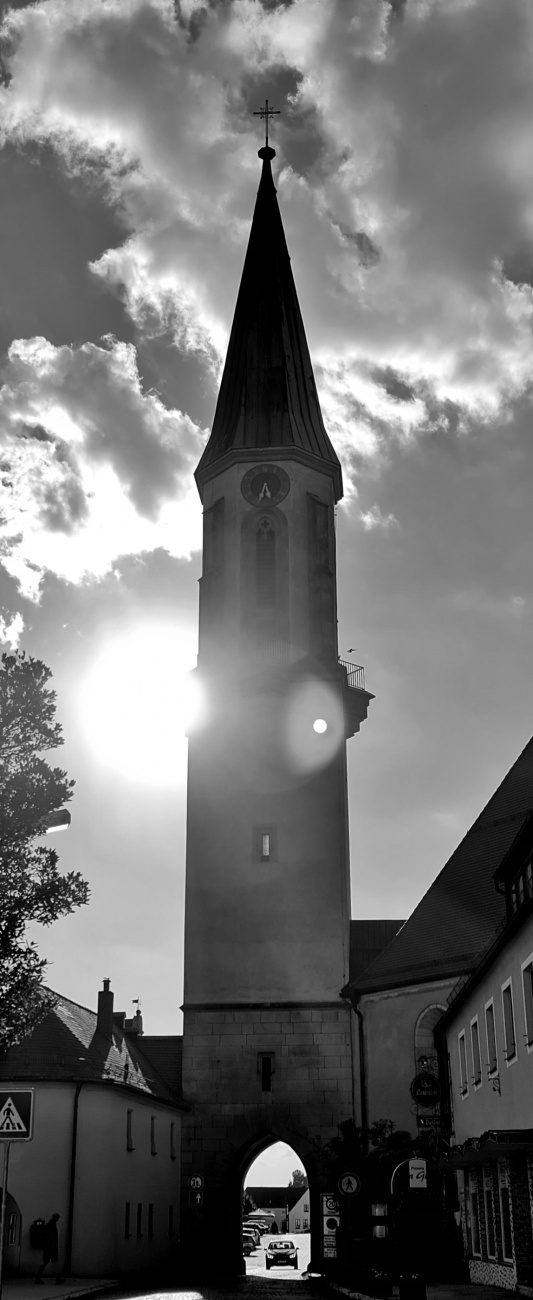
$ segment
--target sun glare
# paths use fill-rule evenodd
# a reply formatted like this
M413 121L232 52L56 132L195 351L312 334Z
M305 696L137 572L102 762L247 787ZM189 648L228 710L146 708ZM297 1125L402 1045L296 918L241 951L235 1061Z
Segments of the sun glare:
M186 730L198 712L199 698L196 683L189 675L196 662L196 642L174 626L144 625L114 638L103 646L82 687L81 706L85 730L94 753L102 763L113 768L129 779L151 785L169 785L181 783L185 779L187 746Z

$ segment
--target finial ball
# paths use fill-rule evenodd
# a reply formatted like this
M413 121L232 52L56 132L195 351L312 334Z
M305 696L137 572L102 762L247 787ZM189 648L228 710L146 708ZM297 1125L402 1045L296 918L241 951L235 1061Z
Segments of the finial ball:
M276 151L269 146L264 146L258 151L258 155L261 159L265 159L272 160L276 155Z

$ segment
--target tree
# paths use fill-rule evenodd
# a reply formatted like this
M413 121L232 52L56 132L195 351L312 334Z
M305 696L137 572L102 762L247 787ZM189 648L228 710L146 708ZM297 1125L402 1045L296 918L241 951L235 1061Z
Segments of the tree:
M25 939L26 926L33 921L46 926L88 901L88 885L77 871L61 875L58 869L58 853L51 847L35 844L35 838L47 831L52 814L71 799L74 784L62 769L50 767L40 754L63 743L61 726L55 719L55 692L46 687L52 673L45 663L21 653L2 654L0 664L0 774L2 785L2 802L0 818L0 1047L5 1048L17 1042L41 1020L53 1004L53 996L42 986L46 960L39 957L36 944Z
M292 1172L292 1177L288 1185L290 1187L300 1187L304 1189L308 1187L308 1180L306 1174L301 1170L297 1169Z

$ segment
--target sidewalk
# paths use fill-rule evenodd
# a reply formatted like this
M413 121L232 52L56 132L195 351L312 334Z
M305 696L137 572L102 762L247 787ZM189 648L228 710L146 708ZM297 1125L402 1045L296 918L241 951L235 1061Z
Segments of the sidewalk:
M462 1283L451 1284L428 1284L426 1288L427 1294L427 1300L508 1300L511 1295L518 1296L523 1293L499 1287ZM353 1300L371 1300L360 1292L352 1291L347 1288L333 1284L335 1289ZM398 1297L398 1286L393 1286L393 1296Z
M38 1300L68 1300L72 1297L85 1296L93 1296L110 1291L120 1285L116 1279L69 1278L57 1284L52 1278L44 1280L44 1286L35 1287L33 1278L28 1277L14 1279L9 1277L4 1283L2 1289L2 1300Z

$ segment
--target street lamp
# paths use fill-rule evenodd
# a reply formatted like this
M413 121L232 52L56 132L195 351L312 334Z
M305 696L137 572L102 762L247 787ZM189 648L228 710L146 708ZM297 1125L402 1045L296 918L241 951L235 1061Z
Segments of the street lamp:
M48 822L45 833L48 834L67 829L71 823L71 812L66 808L61 808L51 813Z

